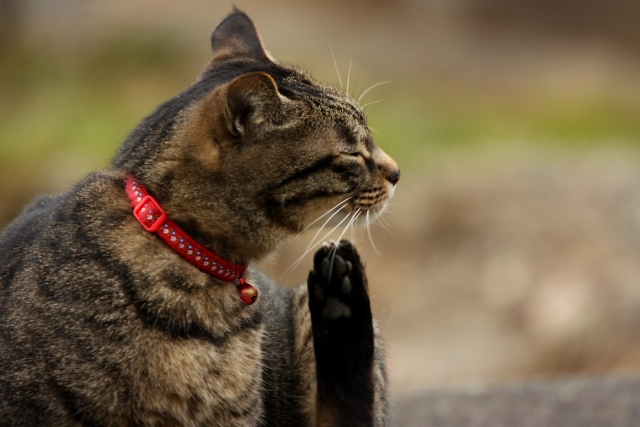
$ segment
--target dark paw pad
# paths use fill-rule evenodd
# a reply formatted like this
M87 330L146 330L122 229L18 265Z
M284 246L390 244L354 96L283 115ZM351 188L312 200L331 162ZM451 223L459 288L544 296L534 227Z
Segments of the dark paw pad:
M325 244L316 253L314 257L314 266L309 275L308 283L310 298L310 308L324 318L329 319L348 318L352 316L354 307L364 302L368 304L362 267L357 252L350 242L343 240L337 246L333 243Z
M338 387L342 393L349 384L362 384L361 378L370 378L370 369L373 358L374 338L371 310L364 269L357 252L352 244L347 241L342 241L338 244L326 244L314 254L313 270L309 273L308 281L309 303L318 376L325 379L325 386ZM357 394L361 393L361 386Z

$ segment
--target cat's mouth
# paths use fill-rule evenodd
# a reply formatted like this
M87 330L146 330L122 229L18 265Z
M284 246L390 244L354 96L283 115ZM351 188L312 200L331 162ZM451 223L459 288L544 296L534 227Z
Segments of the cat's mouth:
M386 207L386 204L393 195L395 187L393 187L389 190L380 185L369 190L364 191L355 197L351 205L353 211L360 210L365 212L370 211L375 214L379 211L383 211Z
M311 228L323 228L328 227L335 229L342 227L348 228L353 225L374 222L382 216L387 209L388 203L394 193L395 187L387 188L381 185L365 190L355 195L327 204L308 213L307 219L298 230L298 232Z
M377 218L383 214L386 209L392 194L384 193L374 194L372 193L359 196L344 204L341 208L335 209L335 215L327 225L343 225L350 219L355 223L366 217L372 219Z

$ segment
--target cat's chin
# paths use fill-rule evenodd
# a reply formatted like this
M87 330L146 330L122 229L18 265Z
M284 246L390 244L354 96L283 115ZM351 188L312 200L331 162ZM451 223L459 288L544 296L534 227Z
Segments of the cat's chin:
M386 212L388 207L389 199L387 199L382 203L369 210L369 220L372 222L377 220Z
M363 203L355 202L353 207L350 207L351 211L360 212L365 215L369 214L370 218L373 215L377 216L386 210L388 202L391 198L392 194L388 196L383 196L379 199L372 202L367 200Z

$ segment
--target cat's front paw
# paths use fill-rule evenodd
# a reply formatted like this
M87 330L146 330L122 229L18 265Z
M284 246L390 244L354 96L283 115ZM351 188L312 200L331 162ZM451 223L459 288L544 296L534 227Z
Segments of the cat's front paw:
M349 340L358 336L358 340L368 338L372 323L370 304L364 267L354 246L345 239L337 244L332 243L326 244L315 253L313 269L308 275L309 306L311 313L315 339L328 337L330 342L341 338ZM326 336L333 335L333 339Z
M374 346L374 335L372 317L364 268L357 252L351 243L343 240L338 244L326 244L315 253L313 269L308 276L309 307L311 315L317 379L318 403L331 416L333 426L373 426L372 410L374 402L373 372Z

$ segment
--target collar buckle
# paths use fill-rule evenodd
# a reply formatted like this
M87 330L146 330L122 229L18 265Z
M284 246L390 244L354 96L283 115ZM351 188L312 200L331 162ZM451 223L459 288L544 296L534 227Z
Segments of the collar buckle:
M155 234L184 259L202 271L220 280L228 282L239 280L238 290L242 304L249 305L254 303L258 297L258 291L256 287L247 282L244 276L245 266L233 263L220 257L200 244L192 238L170 219L160 204L154 197L149 195L146 189L131 176L126 176L125 190L134 208L133 212L134 216L144 229Z
M140 200L134 208L133 214L140 224L149 232L156 232L163 224L167 220L167 215L157 200L153 196L147 195Z

